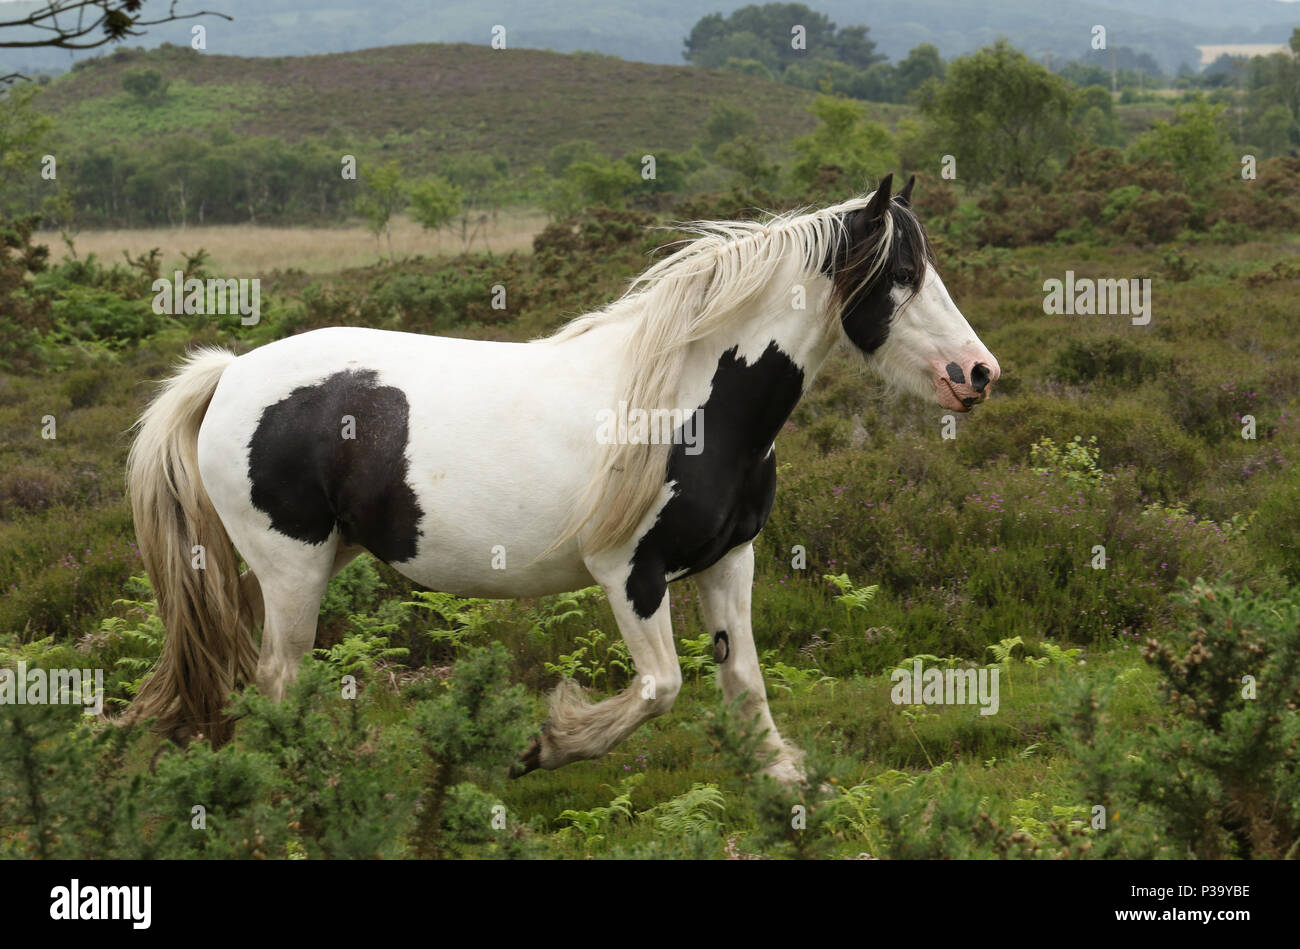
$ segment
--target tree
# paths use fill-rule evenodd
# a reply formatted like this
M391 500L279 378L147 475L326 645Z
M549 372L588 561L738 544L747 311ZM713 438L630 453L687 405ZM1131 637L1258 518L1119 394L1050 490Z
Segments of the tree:
M1229 139L1219 120L1224 107L1212 104L1199 96L1196 101L1177 110L1173 122L1157 121L1152 128L1134 140L1130 152L1133 159L1152 159L1169 163L1182 180L1189 193L1201 192L1228 178L1235 167L1229 146Z
M1262 111L1255 119L1252 126L1252 139L1261 145L1265 154L1271 156L1284 154L1291 143L1295 127L1295 120L1290 110L1284 105L1276 103Z
M728 57L721 68L726 72L771 81L777 78L774 74L772 69L758 59L746 58Z
M749 31L740 31L723 35L702 52L696 64L712 68L720 68L732 61L743 62L756 62L768 69L780 69L779 62L770 42Z
M162 3L154 3L151 8L158 15L147 19L143 9L147 0L49 0L45 4L26 9L23 14L0 20L0 48L21 48L52 47L77 50L90 49L143 34L143 28L203 16L216 16L228 20L233 19L224 14L204 10L191 13L177 13L178 0L169 0L166 13L161 12ZM27 78L16 73L0 76L0 84Z
M499 208L503 202L503 187L508 166L505 160L499 156L479 153L460 157L447 162L441 168L446 179L461 190L463 198L459 217L462 243L462 247L467 250L478 230L486 224L487 218L486 210Z
M460 212L463 202L463 196L459 188L437 175L432 175L418 182L410 188L409 195L412 216L425 230L436 231L456 217Z
M706 137L704 141L704 150L710 154L715 153L719 147L740 137L753 135L759 126L757 116L750 110L731 104L724 103L714 107L705 126Z
M750 188L774 190L779 182L779 166L770 160L765 149L752 137L742 136L723 143L717 149L713 157L717 164L733 172L741 185Z
M944 75L944 64L937 47L928 43L923 43L912 49L906 58L896 66L896 94L901 98L919 87L928 79L942 79Z
M821 122L812 134L797 139L792 143L797 159L791 171L795 181L808 189L814 189L823 181L834 190L841 190L846 185L852 188L862 189L897 164L898 157L886 127L867 119L864 105L854 100L823 95L816 100L810 110ZM826 180L826 169L838 169L840 181Z
M651 194L678 193L686 190L688 177L706 164L697 146L686 152L659 150L652 156L654 160L654 177L647 177L643 171L646 167L644 153L638 151L626 154L622 159L632 170L636 183L631 193Z
M638 189L641 179L634 166L625 161L604 159L575 162L567 168L543 204L556 217L568 216L594 204L620 208L629 196Z
M872 101L885 102L901 101L901 96L898 91L898 80L897 69L891 64L883 62L874 64L856 75L846 92L856 98Z
M122 88L140 102L151 104L158 104L165 98L169 83L160 72L154 69L147 69L129 72L122 79Z
M590 161L604 159L605 155L595 143L588 140L571 140L555 146L551 149L544 164L545 172L554 177L559 177L573 164L578 161Z
M1250 129L1249 141L1263 146L1268 154L1285 154L1292 145L1300 141L1300 55L1289 52L1279 52L1271 55L1254 57L1249 63L1246 123ZM1300 28L1292 36L1292 46L1300 46Z
M390 161L364 177L365 190L359 202L359 208L367 223L367 229L378 239L382 232L387 238L390 258L393 254L391 238L391 218L406 206L407 196L402 180L400 168L396 161Z
M935 149L934 164L942 153L955 155L963 179L987 183L999 180L1015 185L1046 178L1054 162L1070 152L1079 135L1071 119L1078 95L1070 83L1032 61L1004 40L949 63L946 80L929 79L917 93L920 112L927 122L926 137Z
M1082 131L1082 136L1087 142L1097 145L1119 145L1121 140L1121 131L1115 116L1113 97L1109 89L1100 85L1090 85L1080 91L1076 108L1076 123Z
M713 68L721 68L730 59L759 61L780 74L789 66L815 58L838 61L856 69L864 69L886 58L875 52L876 43L868 37L869 28L861 25L837 29L835 23L802 3L768 3L742 7L726 17L716 13L705 16L696 23L685 41L684 58L693 64ZM804 27L805 47L797 50L792 44L792 29L796 26Z
M869 27L860 25L842 27L838 33L830 42L830 46L838 60L860 69L865 69L886 59L884 55L875 52L876 43L868 37Z
M45 136L53 124L49 118L36 110L33 99L42 92L38 86L30 85L12 90L0 98L0 213L15 214L33 211L38 201L32 200L39 190L41 165L42 145Z

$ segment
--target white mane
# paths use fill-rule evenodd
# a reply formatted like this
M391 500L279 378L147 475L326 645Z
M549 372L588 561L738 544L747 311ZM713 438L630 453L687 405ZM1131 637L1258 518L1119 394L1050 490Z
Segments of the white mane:
M825 259L840 252L847 237L843 214L866 206L873 195L869 194L818 211L799 209L761 221L702 221L676 226L697 237L635 278L624 295L605 308L577 318L537 344L559 344L600 326L623 321L637 321L624 354L622 377L627 380L621 397L629 406L646 409L673 407L689 344L738 327L749 310L746 305L769 292L772 279L793 256L810 278L818 273ZM578 513L550 550L554 550L591 524L583 548L591 553L626 541L662 489L670 446L662 444L611 444L602 447L599 463L575 509ZM889 258L894 236L892 216L886 213L884 229L865 274L853 294L870 284ZM816 318L838 319L838 307L830 307Z

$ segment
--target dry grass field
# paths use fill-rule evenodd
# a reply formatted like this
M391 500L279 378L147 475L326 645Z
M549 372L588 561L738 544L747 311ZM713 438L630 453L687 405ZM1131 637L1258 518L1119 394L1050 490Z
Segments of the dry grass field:
M93 253L106 262L120 261L124 251L133 257L159 247L168 270L179 263L185 254L202 248L210 253L208 267L233 276L269 274L274 271L295 268L315 274L372 264L389 256L388 240L381 235L379 241L358 222L348 226L331 228L225 225L84 231L72 236L78 257ZM533 237L544 228L549 218L542 212L529 208L488 215L482 225L471 225L470 250L481 253L531 252ZM391 231L393 257L434 256L460 253L464 246L458 224L433 233L424 231L417 223L403 216L395 219ZM40 235L56 256L68 248L56 231Z

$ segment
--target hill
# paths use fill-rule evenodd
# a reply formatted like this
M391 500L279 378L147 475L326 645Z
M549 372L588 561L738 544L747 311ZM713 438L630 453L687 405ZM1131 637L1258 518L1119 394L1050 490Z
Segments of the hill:
M565 0L536 0L525 5L505 0L388 0L379 16L373 5L349 0L224 0L200 6L233 16L233 23L204 17L210 52L257 56L298 55L348 51L411 42L461 42L488 44L493 25L505 25L511 47L563 51L593 50L643 62L681 64L684 38L701 16L716 11L727 15L749 0L721 0L705 5L687 0L663 0L650 6L631 0L605 0L600 4L579 6ZM1050 50L1055 61L1077 58L1087 53L1091 26L1105 24L1112 44L1154 56L1166 72L1197 64L1196 43L1285 42L1292 26L1300 25L1300 8L1278 0L1238 0L1227 18L1219 0L1155 0L1139 5L1113 0L1007 0L991 5L959 0L880 0L867 6L853 0L822 0L807 4L842 25L866 24L882 52L897 60L919 43L934 43L946 58L964 54L1004 36L1033 56ZM75 57L61 50L14 50L4 57L5 66L34 69L66 69ZM150 29L143 42L189 44L191 20Z
M318 56L251 58L200 53L184 47L121 51L86 63L50 83L40 101L73 146L154 142L179 134L206 136L225 130L238 137L266 137L289 143L312 139L346 151L403 158L417 168L432 165L436 158L482 152L503 158L515 168L541 162L556 144L587 138L609 154L685 149L703 135L703 122L720 103L746 107L759 116L766 134L779 141L809 131L816 122L807 110L811 93L773 82L686 66L657 66L593 54L563 55L550 52L465 45L418 44ZM137 101L122 89L123 76L146 67L161 72L172 84L158 105Z

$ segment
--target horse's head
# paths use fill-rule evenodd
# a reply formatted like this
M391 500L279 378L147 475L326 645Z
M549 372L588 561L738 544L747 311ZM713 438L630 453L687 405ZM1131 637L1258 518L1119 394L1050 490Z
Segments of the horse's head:
M866 203L850 202L842 212L843 240L826 269L834 285L832 300L848 338L884 378L904 389L926 398L934 396L943 408L964 412L985 399L1000 373L998 362L982 343L953 302L938 273L924 230L909 204L914 178L891 200L892 175L888 175Z

